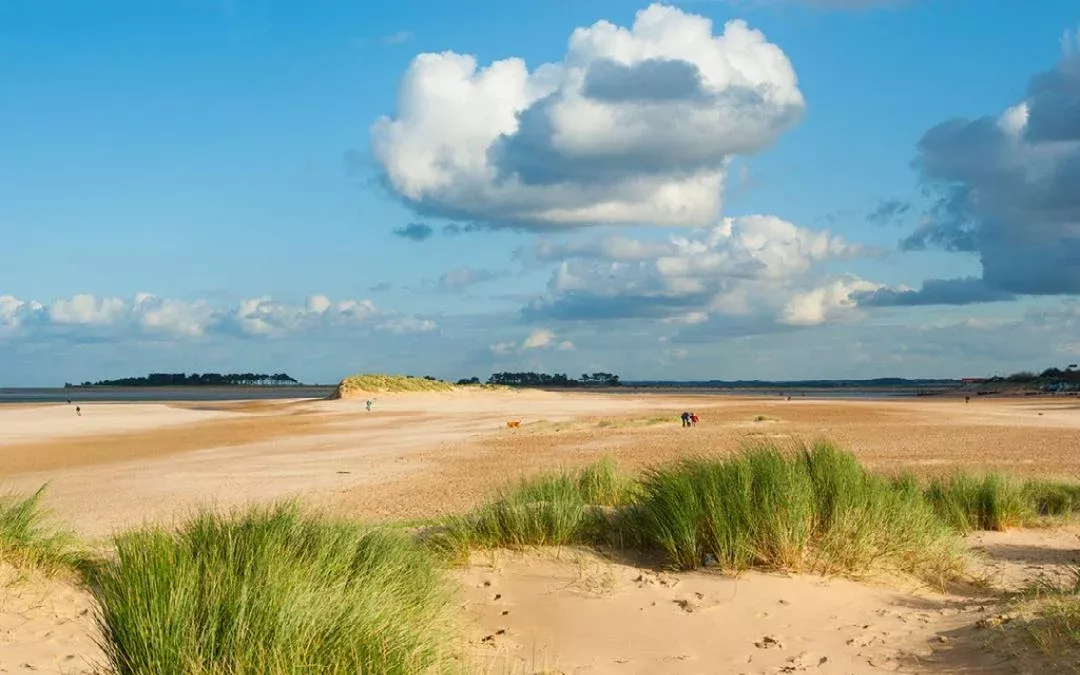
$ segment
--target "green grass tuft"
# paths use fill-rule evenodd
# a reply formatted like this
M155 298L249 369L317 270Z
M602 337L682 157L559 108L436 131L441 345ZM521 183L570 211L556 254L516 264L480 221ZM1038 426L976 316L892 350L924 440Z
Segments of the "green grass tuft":
M1062 517L1069 516L1080 510L1080 484L1034 479L1025 482L1023 486L1023 494L1031 511L1041 517Z
M712 561L724 570L737 571L753 566L812 571L858 573L882 566L901 569L940 582L952 574L961 563L957 541L916 491L900 489L885 479L867 473L851 455L822 442L792 453L767 445L751 448L732 458L691 460L653 470L643 479L643 496L632 509L631 521L637 542L663 552L674 566L690 570Z
M609 507L630 503L635 495L636 484L620 472L612 460L605 458L577 472L561 472L545 474L523 480L498 492L492 500L468 514L447 519L442 525L429 529L423 537L427 544L446 558L458 564L467 560L469 551L477 549L514 548L598 543L612 536Z
M101 564L90 580L99 608L98 622L104 637L102 646L113 670L120 675L163 675L269 673L417 673L439 668L446 660L448 590L429 556L403 535L304 515L296 506L287 504L226 517L203 513L175 532L153 529L121 535L116 541L116 558Z
M85 564L87 556L72 534L58 529L47 522L47 515L41 503L45 485L29 497L10 495L0 497L0 562L21 569L33 569L49 574L56 574L79 568Z
M627 504L633 500L636 490L636 483L620 471L615 461L608 457L605 457L582 469L577 478L579 490L582 498L587 504L605 506L619 506Z
M963 532L978 530L1002 531L1021 524L1030 519L1035 513L1030 497L1033 493L1026 490L1024 484L1013 478L998 473L990 473L980 477L961 474L932 480L926 489L926 498L942 519L953 527Z

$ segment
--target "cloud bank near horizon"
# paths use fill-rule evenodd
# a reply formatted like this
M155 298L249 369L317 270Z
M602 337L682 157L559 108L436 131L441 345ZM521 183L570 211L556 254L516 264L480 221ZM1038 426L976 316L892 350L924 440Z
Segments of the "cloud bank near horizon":
M0 341L44 337L122 341L134 338L153 338L165 340L196 339L212 335L230 335L254 338L272 338L320 330L363 327L396 333L433 331L438 327L432 320L380 312L371 300L332 300L324 295L311 295L303 305L275 301L270 296L242 299L228 306L205 299L185 300L163 298L147 293L137 293L130 299L79 294L45 303L33 300L21 300L10 295L0 294Z
M774 216L746 216L724 219L715 226L683 236L673 236L666 242L645 242L619 235L601 239L561 243L539 240L533 251L520 254L541 261L557 261L545 294L531 301L522 311L527 321L601 321L607 319L656 320L666 324L724 326L723 330L743 333L817 326L857 314L856 294L875 291L882 286L849 274L830 274L825 263L863 256L864 250L826 232L802 228Z

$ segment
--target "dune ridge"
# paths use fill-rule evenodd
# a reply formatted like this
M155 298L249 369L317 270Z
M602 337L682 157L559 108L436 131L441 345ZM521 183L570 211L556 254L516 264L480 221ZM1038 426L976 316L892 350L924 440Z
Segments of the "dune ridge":
M381 393L411 393L450 392L455 390L455 386L448 382L432 378L396 375L378 374L356 374L345 378L340 382L328 398L332 400L346 399Z

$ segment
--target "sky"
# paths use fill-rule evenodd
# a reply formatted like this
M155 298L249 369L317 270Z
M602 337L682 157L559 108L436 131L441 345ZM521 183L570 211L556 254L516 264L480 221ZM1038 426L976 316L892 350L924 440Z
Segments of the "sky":
M0 386L47 386L156 372L286 372L305 382L331 383L352 372L395 372L455 379L509 370L619 373L625 379L777 379L978 376L1080 362L1080 9L1073 0L691 0L676 2L540 0L379 0L0 0Z

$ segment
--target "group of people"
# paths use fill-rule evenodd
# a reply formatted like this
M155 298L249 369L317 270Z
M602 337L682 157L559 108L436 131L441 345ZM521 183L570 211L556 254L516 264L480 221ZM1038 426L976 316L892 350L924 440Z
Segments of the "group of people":
M696 426L699 420L699 418L697 414L690 412L683 412L681 416L682 424L683 427L687 427Z

